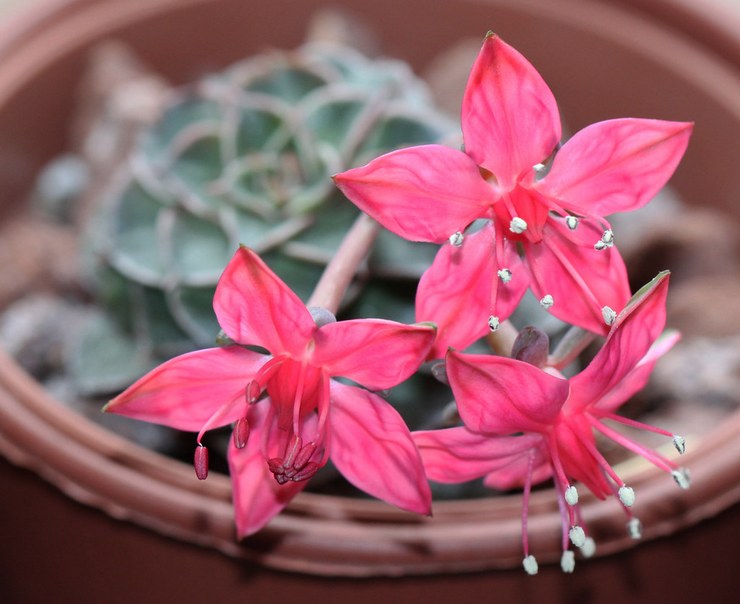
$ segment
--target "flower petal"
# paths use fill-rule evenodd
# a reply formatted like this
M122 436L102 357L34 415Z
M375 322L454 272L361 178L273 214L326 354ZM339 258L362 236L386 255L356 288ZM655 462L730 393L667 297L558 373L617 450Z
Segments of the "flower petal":
M462 231L474 220L483 215L495 200L496 192L481 176L477 165L465 153L439 145L425 145L398 150L381 156L364 166L336 175L334 179L337 185L353 203L389 230L408 240L442 243L456 232Z
M316 365L322 366L329 375L349 378L372 390L380 390L393 387L406 379L417 370L426 357L435 337L435 328L431 325L407 325L382 319L360 319L331 323L321 327L315 334L316 347L312 361Z
M419 453L403 420L396 410L379 396L361 389L331 381L332 400L330 411L330 458L347 480L366 493L411 512L429 514L431 509L431 493Z
M466 236L461 247L446 244L439 250L432 265L423 275L419 283L416 299L416 321L431 321L437 325L437 338L428 358L443 358L449 347L464 349L489 331L488 319L492 314L502 321L509 317L524 294L528 284L528 275L513 245L501 241L502 257L497 257L493 226L489 221L481 230ZM506 270L506 283L496 275L498 270Z
M669 273L663 273L649 285L647 293L638 292L635 297L637 301L629 304L618 317L611 329L604 345L591 362L584 370L570 380L572 388L572 405L580 407L595 404L603 397L608 395L646 356L665 325L666 313L665 305L669 280Z
M462 105L462 126L466 152L481 166L493 173L503 188L510 189L519 175L547 159L561 138L561 127L557 104L551 91L534 67L518 52L495 35L489 33L471 70Z
M300 357L316 326L304 304L267 266L255 252L245 247L241 247L226 267L218 283L214 298L214 308L219 324L229 337L240 344L261 345L275 355L286 352Z
M507 465L520 456L528 457L529 451L541 441L541 437L537 435L507 436L494 436L473 432L463 426L444 429L414 432L412 435L421 455L428 478L435 481L445 483L458 483L476 479L487 474L503 465Z
M447 355L447 375L457 403L460 415L465 425L472 431L503 435L521 432L547 432L557 418L569 394L569 385L567 380L555 377L529 364L508 358L489 355L470 355L450 351Z
M571 231L561 218L551 218L545 226L543 240L539 243L523 243L531 277L531 288L539 299L549 294L553 297L554 303L549 310L553 315L566 322L596 333L606 334L608 328L602 314L603 307L607 306L618 312L623 308L630 295L629 284L624 263L616 247L598 250L593 247L601 238L604 232L589 220L582 220L575 230Z
M261 529L291 501L295 495L305 488L309 481L294 482L290 481L282 485L278 484L269 470L265 454L262 449L263 431L268 430L266 441L267 451L283 450L285 445L285 432L277 429L266 401L250 407L248 418L251 432L246 447L237 450L232 438L228 452L228 458L233 490L233 498L238 537L245 537L255 533Z
M270 357L235 346L195 351L179 356L164 363L140 379L106 405L105 411L189 431L199 431L210 418L223 406L233 402L235 408L226 412L213 427L230 424L244 414L245 386Z
M693 124L658 120L626 118L600 122L586 127L569 140L556 155L550 172L536 187L559 200L562 205L579 213L605 216L614 212L634 210L648 202L668 180L675 170L687 147Z

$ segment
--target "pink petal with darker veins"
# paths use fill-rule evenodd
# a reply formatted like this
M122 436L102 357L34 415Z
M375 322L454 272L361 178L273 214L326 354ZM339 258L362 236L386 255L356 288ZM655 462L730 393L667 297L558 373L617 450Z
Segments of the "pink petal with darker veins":
M495 190L483 179L475 162L462 152L439 145L423 145L390 152L365 165L334 176L335 183L352 202L390 231L408 240L441 243L448 240L455 232L462 231L476 218L484 216L497 197Z
M467 85L462 106L462 126L466 152L478 164L494 174L500 186L505 189L511 188L519 175L546 159L561 139L561 127L557 104L551 91L537 71L522 55L493 34L488 34L473 66Z
M381 390L393 387L406 379L415 372L425 359L435 337L435 328L430 325L408 325L380 319L363 319L342 321L325 325L315 333L316 347L312 362L323 367L329 375L346 377L372 390Z
M185 354L165 362L140 379L109 403L103 410L137 419L165 425L182 430L199 431L218 412L218 421L211 422L213 427L227 425L245 414L245 385L271 357L234 346L222 348L206 349Z
M214 298L214 309L220 326L231 339L240 344L258 345L265 348L276 356L285 352L295 356L301 356L316 327L310 314L301 300L267 266L255 252L245 247L241 247L226 267L218 283Z
M693 125L689 123L657 120L625 118L605 121L588 126L571 138L558 152L548 175L534 186L546 195L556 198L563 207L580 214L605 216L615 212L635 210L648 202L671 177L686 149Z
M407 426L399 414L391 405L375 394L355 387L331 382L332 401L330 411L330 456L337 469L355 486L369 494L407 511L429 515L431 509L431 493L419 454Z
M468 428L474 431L503 435L525 432L545 433L551 428L568 396L570 388L568 381L551 375L529 364L504 357L464 354L451 351L447 355L447 375L457 403L461 419Z

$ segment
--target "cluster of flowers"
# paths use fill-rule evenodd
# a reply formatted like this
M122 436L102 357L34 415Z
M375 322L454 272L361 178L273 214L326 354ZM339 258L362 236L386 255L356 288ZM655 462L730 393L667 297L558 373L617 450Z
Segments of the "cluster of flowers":
M494 34L488 34L473 67L462 105L463 152L435 144L402 149L336 176L335 182L351 201L386 228L407 239L442 244L434 262L420 280L416 299L417 324L405 325L381 319L336 320L328 310L309 308L247 247L240 248L222 274L214 299L215 314L232 345L193 352L173 359L149 373L109 403L105 410L198 433L195 472L201 480L208 474L208 453L200 439L208 429L234 424L229 460L239 536L256 533L293 498L329 458L346 479L367 493L411 512L431 514L429 481L461 482L483 477L485 485L503 489L524 487L523 567L534 575L538 564L529 551L526 526L531 485L553 479L563 517L562 570L573 571L574 559L569 542L589 556L594 546L579 518L577 481L601 499L613 493L627 512L629 532L639 537L639 522L630 512L635 496L597 449L595 434L600 433L671 473L680 487L688 487L688 475L672 461L626 438L608 422L652 430L670 437L681 454L686 449L682 437L617 415L616 410L646 383L655 362L679 337L663 331L669 275L663 272L631 298L625 267L604 214L635 209L646 203L670 178L687 146L692 124L642 119L615 119L588 126L560 148L561 126L553 94L528 61ZM567 380L537 335L519 339L511 357L462 352L472 343L501 328L529 287L552 315L607 339L585 370ZM375 392L398 385L428 360L442 361L463 426L411 433L396 410ZM333 377L347 378L359 386L337 381ZM262 355L246 345L269 351Z

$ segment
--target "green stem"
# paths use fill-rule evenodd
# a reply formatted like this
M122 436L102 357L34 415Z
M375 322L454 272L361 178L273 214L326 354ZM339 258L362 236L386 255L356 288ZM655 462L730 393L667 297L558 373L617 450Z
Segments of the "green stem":
M361 214L347 233L332 259L327 266L307 303L307 307L323 307L336 315L343 298L361 264L365 261L371 250L380 229L379 224L365 214Z

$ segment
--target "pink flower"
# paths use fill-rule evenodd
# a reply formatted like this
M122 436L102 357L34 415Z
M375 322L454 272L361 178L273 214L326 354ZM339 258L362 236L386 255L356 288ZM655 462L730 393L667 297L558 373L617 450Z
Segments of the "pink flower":
M470 75L462 106L464 152L437 145L416 146L388 153L361 167L336 175L335 182L351 201L391 231L410 240L444 243L432 266L422 278L417 295L417 320L433 320L438 326L438 340L430 356L442 357L449 345L462 349L509 316L529 286L555 317L601 334L608 330L601 316L604 307L620 310L630 295L624 263L613 245L613 233L603 216L614 212L634 210L649 201L673 173L686 148L692 124L644 119L615 119L593 124L575 135L558 151L562 128L554 96L539 74L525 58L495 35L488 34ZM545 165L555 153L551 168L544 178ZM478 219L485 219L484 227L470 227Z
M215 292L214 309L222 329L237 345L196 351L170 360L149 373L109 403L105 410L198 433L198 444L205 431L235 422L234 437L228 452L238 532L242 537L258 531L296 495L330 456L335 466L351 483L370 494L411 512L429 513L431 495L420 458L407 427L393 407L371 391L329 379L340 375L373 390L389 389L410 376L423 361L435 337L433 325L408 326L385 320L352 320L336 322L327 311L311 313L298 298L250 249L240 248L226 268ZM207 474L207 450L199 445L195 459L196 472L201 479ZM242 346L253 345L266 349L271 355L256 352Z
M510 358L449 352L447 356L447 373L464 426L435 431L421 431L413 434L422 456L429 479L441 482L459 482L482 477L487 486L503 489L524 485L523 533L524 564L528 572L536 571L536 560L529 554L526 530L527 504L531 486L552 477L558 494L563 520L563 568L572 570L572 552L568 552L568 539L579 548L587 543L585 529L579 524L578 494L573 482L579 481L601 499L615 493L629 515L628 526L636 537L640 526L629 510L634 502L634 491L623 482L596 448L594 430L647 459L660 468L672 473L679 486L688 488L688 475L670 460L626 437L608 424L614 422L653 431L673 438L676 448L683 454L684 439L666 431L618 416L615 412L627 399L644 386L655 363L679 338L675 333L658 339L665 322L665 301L669 274L663 273L637 294L616 319L603 347L586 368L573 378L567 379L551 368L544 369Z

